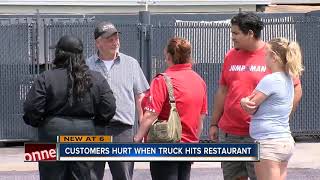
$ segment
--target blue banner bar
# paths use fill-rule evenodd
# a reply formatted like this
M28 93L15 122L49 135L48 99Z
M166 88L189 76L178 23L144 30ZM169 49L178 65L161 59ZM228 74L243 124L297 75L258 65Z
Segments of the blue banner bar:
M116 158L123 158L123 160L151 160L148 158L158 158L158 160L164 157L177 158L187 159L188 158L203 160L205 158L228 158L228 160L232 160L233 157L240 160L244 158L249 158L249 160L258 160L259 150L259 144L235 144L213 143L188 143L166 144L155 144L143 143L139 144L135 143L131 144L125 143L94 143L90 144L86 143L60 143L59 146L59 155L61 159L68 158L76 157L81 159L84 159L79 157L87 157L85 158L96 157Z

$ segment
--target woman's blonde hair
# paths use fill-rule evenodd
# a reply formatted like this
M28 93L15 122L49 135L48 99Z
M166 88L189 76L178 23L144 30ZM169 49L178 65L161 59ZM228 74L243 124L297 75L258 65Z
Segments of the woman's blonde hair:
M284 38L276 38L269 41L268 44L271 50L277 57L280 63L284 65L286 73L290 74L294 77L301 76L302 72L304 69L302 63L302 59L301 50L299 44L296 42L291 42Z

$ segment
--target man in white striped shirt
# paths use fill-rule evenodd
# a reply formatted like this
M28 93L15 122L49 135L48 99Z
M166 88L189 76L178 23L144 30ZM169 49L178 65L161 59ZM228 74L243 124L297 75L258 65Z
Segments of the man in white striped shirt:
M94 33L96 44L98 51L97 53L87 59L86 62L90 69L100 72L107 80L113 92L116 99L116 113L108 126L104 127L98 124L96 125L98 134L113 135L113 142L132 142L133 138L133 126L135 122L135 108L137 108L140 120L142 116L141 101L146 90L149 89L149 85L137 60L131 57L119 52L120 45L119 36L119 32L113 24L109 22L100 22L96 27ZM134 162L108 162L110 170L114 179L119 180L132 180ZM105 164L105 162L95 162L95 169L99 180L103 179Z

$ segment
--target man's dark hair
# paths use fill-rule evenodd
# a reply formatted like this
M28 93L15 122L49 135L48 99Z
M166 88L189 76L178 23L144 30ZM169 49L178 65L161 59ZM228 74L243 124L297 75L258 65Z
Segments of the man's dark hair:
M242 12L238 14L231 19L231 24L233 25L237 25L244 34L248 34L249 30L253 31L254 35L254 37L258 39L259 38L261 37L261 30L262 30L264 25L262 21L261 22L261 18L254 13L252 12Z

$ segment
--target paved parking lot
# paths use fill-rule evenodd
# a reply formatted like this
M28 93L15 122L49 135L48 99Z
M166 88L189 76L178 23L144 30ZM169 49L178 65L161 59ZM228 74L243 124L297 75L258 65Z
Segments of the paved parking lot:
M193 168L191 174L191 180L200 180L198 179L207 180L223 180L222 175L221 169L217 168ZM319 180L320 176L320 172L319 169L308 169L294 168L290 168L289 170L287 179L290 180ZM0 180L38 180L39 178L38 171L8 171L10 172L4 171L6 172L0 172ZM151 180L149 170L145 169L139 169L134 171L134 180ZM111 175L109 170L106 170L104 180L112 180Z

